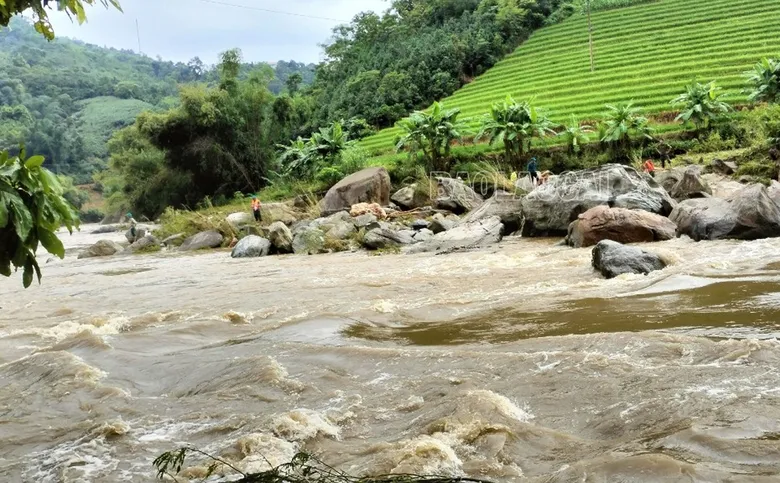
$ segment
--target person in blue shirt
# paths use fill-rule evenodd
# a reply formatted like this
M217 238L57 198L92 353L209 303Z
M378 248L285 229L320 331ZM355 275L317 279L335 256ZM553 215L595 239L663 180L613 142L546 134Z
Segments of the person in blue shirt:
M527 169L529 172L532 181L535 187L538 183L539 179L538 172L537 159L533 156L528 164Z

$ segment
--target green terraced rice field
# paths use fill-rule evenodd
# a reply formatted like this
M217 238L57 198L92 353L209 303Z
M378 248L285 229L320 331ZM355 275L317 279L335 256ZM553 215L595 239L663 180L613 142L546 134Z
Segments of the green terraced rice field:
M682 91L684 86L694 80L705 82L715 79L728 95L728 100L733 103L745 102L743 73L763 57L780 55L780 0L659 0L651 3L593 13L596 72L590 73L586 18L578 14L562 23L538 31L530 39L486 73L444 100L445 107L460 108L470 127L476 131L482 116L489 111L490 105L510 94L518 100L532 98L555 122L566 122L571 114L582 120L599 120L604 112L604 105L632 101L649 115L674 110L669 101ZM360 143L372 152L379 153L391 150L399 130L392 127L366 139Z

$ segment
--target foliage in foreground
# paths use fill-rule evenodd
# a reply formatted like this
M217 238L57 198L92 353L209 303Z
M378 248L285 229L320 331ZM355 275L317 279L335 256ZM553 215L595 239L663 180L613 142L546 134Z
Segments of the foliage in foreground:
M48 40L53 40L54 36L54 32L48 17L47 8L49 3L55 3L49 0L4 0L0 2L0 25L4 26L8 25L12 17L30 9L36 17L35 29ZM57 2L59 8L67 12L68 16L75 16L79 24L83 24L87 19L84 6L100 3L106 7L112 6L121 11L122 10L118 0L60 0Z
M25 288L30 286L35 273L40 283L41 273L35 255L39 242L51 254L64 258L65 251L62 243L54 233L64 224L70 232L79 224L78 214L63 196L63 191L55 175L42 167L44 160L43 156L34 156L25 160L25 150L21 148L19 156L10 157L6 151L0 152L0 273L8 278L12 273L12 265L15 271L23 267L23 283Z
M212 461L203 480L219 471L230 470L243 476L237 483L304 483L309 482L332 483L454 483L458 482L475 483L489 483L485 480L466 478L424 475L407 475L401 474L366 477L353 477L328 465L310 454L304 453L297 453L290 462L260 473L250 474L244 473L226 461L193 448L182 448L178 450L164 453L152 462L157 471L157 478L161 479L169 477L177 482L175 475L180 472L184 464L188 453L193 453L205 456Z

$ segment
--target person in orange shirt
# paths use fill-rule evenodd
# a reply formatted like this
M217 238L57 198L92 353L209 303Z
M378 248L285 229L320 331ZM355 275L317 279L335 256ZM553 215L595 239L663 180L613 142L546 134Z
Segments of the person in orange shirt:
M654 177L655 175L655 169L654 164L651 159L647 159L649 160L646 160L643 166L643 170L650 175Z
M261 204L257 196L253 196L251 204L254 217L256 222L261 222L261 214L260 207L261 209Z

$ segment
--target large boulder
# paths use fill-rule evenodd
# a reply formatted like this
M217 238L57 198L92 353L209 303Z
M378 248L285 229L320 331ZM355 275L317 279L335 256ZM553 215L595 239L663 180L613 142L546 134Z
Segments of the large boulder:
M255 222L253 214L246 212L236 212L238 213L233 213L227 216L226 220L231 227L236 230L240 230L242 228L247 225L251 225Z
M233 249L231 255L232 258L249 258L267 256L269 253L271 246L271 242L264 238L258 236L250 235L240 240L237 245Z
M447 218L441 213L437 213L433 215L429 228L434 234L437 234L451 229L459 223L451 219Z
M91 246L83 250L79 253L77 258L80 259L99 257L111 256L123 251L125 249L119 244L109 240L100 240Z
M350 214L345 211L340 211L328 217L315 220L312 224L313 227L317 227L324 232L327 238L334 240L344 240L355 234L357 230Z
M640 210L629 210L621 208L611 208L602 205L593 208L582 214L570 225L566 243L571 246L577 248L593 246L602 240L611 240L622 243L631 243L661 241L676 238L676 225L666 217Z
M523 236L565 236L568 232L568 227L579 215L596 206L604 205L629 209L639 209L666 216L674 209L675 203L668 193L649 176L644 176L631 167L614 164L608 164L600 167L564 174L541 185L523 199Z
M690 166L685 169L681 178L672 188L669 192L672 197L679 202L687 199L704 198L708 197L712 195L712 190L706 181L700 177L701 169L697 166Z
M402 245L408 245L414 243L414 238L415 232L410 230L401 230L397 231L390 228L379 227L368 231L363 238L363 243L366 248L374 250L394 247L398 247Z
M216 231L208 231L199 233L184 240L179 250L186 251L191 251L209 248L217 248L221 246L223 242L223 235Z
M265 203L261 205L261 219L264 224L272 224L276 222L281 222L289 226L290 226L299 220L303 216L293 208L293 207L286 203Z
M275 222L268 227L268 239L278 253L293 253L293 235L290 229L283 222Z
M381 167L372 167L360 171L348 176L332 187L321 202L321 210L323 215L327 216L339 211L348 210L354 205L361 203L376 203L383 207L389 204L391 183L389 175L386 169Z
M504 226L504 233L508 235L517 231L521 228L523 215L522 212L522 197L502 191L497 191L495 194L479 207L464 217L461 222L464 223L469 223L496 216L498 216Z
M140 226L136 226L135 235L132 234L132 229L128 229L128 231L124 234L129 243L131 244L145 237L147 233L146 228Z
M697 241L704 240L731 239L752 240L780 236L780 208L771 198L766 187L760 184L748 185L727 199L709 198L686 200L679 205L670 216L671 220L677 224L677 235L686 235Z
M477 248L501 242L504 227L498 215L479 220L467 223L462 223L452 229L436 234L429 240L415 245L409 249L409 253L434 252L447 252L456 250Z
M438 187L438 195L435 201L436 207L442 209L451 211L459 214L472 211L482 205L484 201L483 198L461 180L451 178L441 177L437 179Z
M403 188L394 193L391 197L391 200L400 207L407 210L410 210L426 206L430 204L430 196L423 190L418 189L417 183Z
M120 230L120 227L116 225L101 225L96 229L92 231L92 234L103 234L112 233L116 232Z
M682 179L685 172L685 167L678 167L662 171L657 171L654 178L657 184L658 184L668 193L670 193L674 187Z
M647 274L654 271L664 269L667 265L659 256L636 247L626 246L612 240L602 240L592 249L592 266L608 279L624 274Z
M127 252L134 253L148 249L152 247L156 247L159 248L160 244L158 239L152 235L146 235L146 236L136 241L124 250Z
M309 226L302 228L295 233L292 244L293 252L296 254L315 255L314 254L324 253L325 235L323 231L315 227Z

